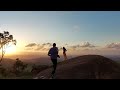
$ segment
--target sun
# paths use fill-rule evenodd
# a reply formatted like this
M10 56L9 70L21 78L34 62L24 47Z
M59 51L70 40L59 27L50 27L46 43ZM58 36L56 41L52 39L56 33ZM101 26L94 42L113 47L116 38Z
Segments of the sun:
M12 45L14 46L11 46L7 48L6 49L6 54L10 55L16 53L16 46Z

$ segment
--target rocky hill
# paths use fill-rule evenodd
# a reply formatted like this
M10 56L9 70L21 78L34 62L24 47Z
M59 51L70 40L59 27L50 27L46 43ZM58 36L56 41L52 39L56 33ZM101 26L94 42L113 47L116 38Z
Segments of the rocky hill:
M108 58L98 55L83 55L85 56L81 56L70 59L62 62L58 63L58 65L55 76L55 79L120 79L120 68L119 64L112 60ZM40 79L41 79L42 76L44 76L44 79L49 79L51 74L52 68L49 68L39 73L35 78Z

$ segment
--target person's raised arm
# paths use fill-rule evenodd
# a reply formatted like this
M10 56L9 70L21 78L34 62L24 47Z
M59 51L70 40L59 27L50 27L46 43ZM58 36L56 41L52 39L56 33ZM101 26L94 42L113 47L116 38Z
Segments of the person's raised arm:
M51 48L48 52L48 56L51 56Z

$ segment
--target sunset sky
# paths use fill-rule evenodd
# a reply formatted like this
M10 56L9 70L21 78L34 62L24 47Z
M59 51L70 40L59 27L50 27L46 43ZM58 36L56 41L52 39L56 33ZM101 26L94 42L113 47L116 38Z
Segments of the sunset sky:
M17 55L26 55L40 55L47 56L47 53L50 47L52 47L52 43L56 43L60 51L62 54L61 47L65 46L66 47L68 51L67 50L68 55L72 55L91 54L111 54L120 55L120 12L118 11L0 11L0 32L7 31L9 31L14 37L17 41L17 45L12 47L11 46L12 50L11 49L7 50L9 51L8 56L11 55L11 57L13 57Z

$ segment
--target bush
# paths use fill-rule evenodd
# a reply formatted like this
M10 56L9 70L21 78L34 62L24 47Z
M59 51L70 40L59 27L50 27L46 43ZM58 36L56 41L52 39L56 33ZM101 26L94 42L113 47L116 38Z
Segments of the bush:
M24 64L23 62L18 59L20 58L17 58L16 61L13 66L13 73L15 73L17 75L23 72L24 72L24 71L27 67L28 64Z
M7 75L7 71L4 67L0 66L0 73L1 75L6 77Z

